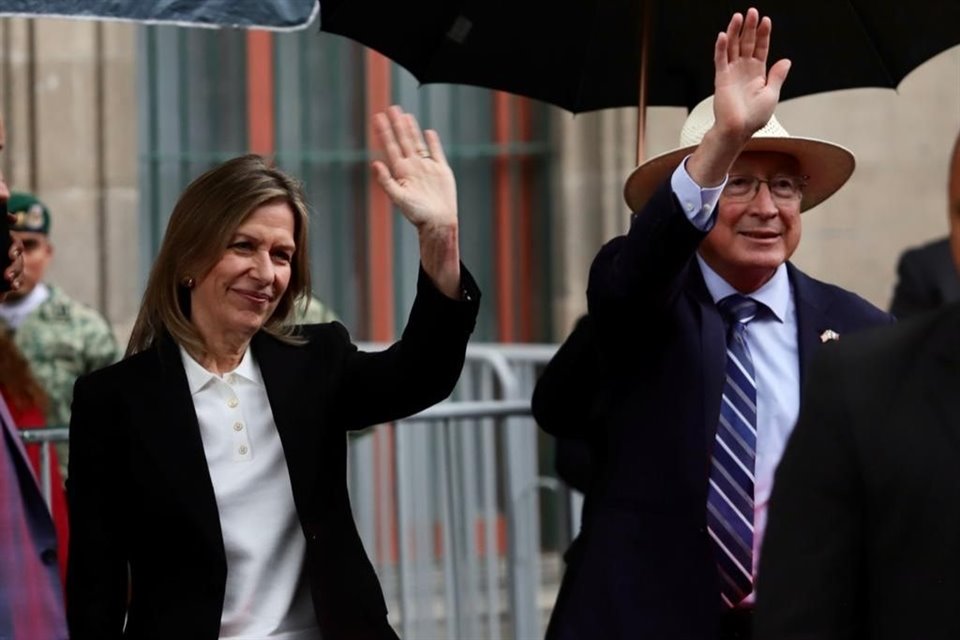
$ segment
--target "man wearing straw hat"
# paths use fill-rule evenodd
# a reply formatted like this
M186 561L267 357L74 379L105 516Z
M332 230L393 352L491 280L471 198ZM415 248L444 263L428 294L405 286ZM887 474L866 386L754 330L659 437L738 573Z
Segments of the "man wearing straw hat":
M535 393L533 410L544 430L590 440L600 459L585 504L582 531L567 554L568 566L547 634L550 639L601 638L750 638L754 594L753 586L774 469L796 420L805 365L821 344L861 328L892 322L892 318L854 294L810 278L788 262L800 239L801 213L824 201L845 183L855 167L851 152L830 142L790 136L772 115L791 62L782 59L766 71L772 23L750 8L745 17L736 13L715 44L715 96L694 108L682 130L681 148L646 161L629 176L624 193L634 215L629 232L603 246L592 264L587 294L600 367L590 385L603 391L602 420L568 421L557 407L570 400L552 390L567 388L576 371L547 369Z

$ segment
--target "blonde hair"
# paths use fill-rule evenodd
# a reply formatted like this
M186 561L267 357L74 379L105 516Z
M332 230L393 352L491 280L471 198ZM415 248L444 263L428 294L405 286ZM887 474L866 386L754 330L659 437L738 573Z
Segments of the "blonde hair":
M293 211L295 251L292 257L290 281L274 312L262 329L288 343L298 344L302 341L294 334L294 325L288 321L296 300L310 291L307 234L308 213L300 183L267 163L261 156L250 154L230 160L206 172L188 185L173 209L160 249L152 267L141 305L126 351L127 356L147 349L166 331L191 354L204 354L206 350L203 340L190 320L190 291L184 282L189 278L200 279L220 260L236 230L250 214L260 207L277 202L286 202Z

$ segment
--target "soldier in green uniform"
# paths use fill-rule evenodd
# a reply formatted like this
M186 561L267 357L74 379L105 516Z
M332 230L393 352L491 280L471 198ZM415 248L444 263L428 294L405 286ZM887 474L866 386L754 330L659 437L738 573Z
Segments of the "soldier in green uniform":
M77 377L113 363L119 356L117 343L112 331L105 319L93 309L69 297L59 288L43 280L53 256L53 247L49 240L50 213L47 207L31 194L13 192L8 201L8 210L13 216L10 226L12 235L23 243L24 270L19 289L11 293L0 306L0 328L14 333L14 341L29 362L33 373L48 395L50 402L46 418L48 425L69 426L73 386ZM66 442L57 446L60 465L65 478L68 455Z

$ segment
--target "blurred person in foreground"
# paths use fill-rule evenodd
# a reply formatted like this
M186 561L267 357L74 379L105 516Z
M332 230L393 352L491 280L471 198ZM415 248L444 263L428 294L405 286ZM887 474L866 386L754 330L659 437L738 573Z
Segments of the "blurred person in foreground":
M816 357L811 370L798 423L776 475L765 550L759 574L757 624L758 637L764 640L900 640L911 638L931 640L960 638L960 419L960 304L954 303L938 311L923 314L895 326L842 340ZM960 265L960 135L952 152L948 193L951 248L955 264Z
M8 202L8 210L14 218L11 227L12 234L24 245L24 271L21 287L0 304L0 330L12 332L14 341L29 363L33 375L41 384L49 400L46 421L48 425L64 427L69 425L73 386L77 378L115 362L119 355L117 343L109 324L97 311L67 295L65 291L47 280L47 272L53 260L54 248L50 240L51 216L48 207L32 194L13 191ZM62 476L66 474L69 453L67 443L58 443L56 447Z
M0 394L0 536L0 638L12 640L61 640L67 637L62 584L58 569L57 538L51 515L7 404ZM8 253L0 263L3 267L2 276L13 294L20 290L24 275L23 244L13 236ZM0 215L5 215L9 191L0 173ZM5 130L0 115L0 151L5 147ZM0 290L0 303L6 298L8 292Z
M773 115L790 63L782 59L767 69L772 23L752 8L744 15L736 13L714 44L715 95L692 110L681 132L681 148L648 160L631 174L624 191L634 216L628 233L607 243L593 260L587 292L588 312L594 329L598 366L547 368L534 391L533 412L541 426L551 434L590 440L598 454L584 508L582 530L567 555L568 565L547 633L550 640L592 638L750 639L756 577L773 471L798 414L800 387L810 356L825 340L893 319L854 294L807 276L788 261L801 239L801 214L825 200L844 184L855 167L851 152L830 142L788 135ZM604 399L568 393L585 374L584 389L595 389ZM569 409L571 402L600 405L600 412ZM566 416L592 415L600 419L571 421Z
M151 274L124 361L77 381L72 418L70 475L67 484L72 515L68 579L68 616L73 640L128 638L172 638L393 639L383 595L352 518L346 483L346 431L403 418L446 398L458 379L478 310L479 290L459 259L456 186L435 131L422 133L414 118L395 107L374 117L373 127L385 147L385 161L372 165L379 184L420 233L420 272L417 294L401 339L383 353L359 352L340 323L298 326L288 323L294 302L309 289L307 211L299 184L255 155L234 159L202 175L189 185L176 204Z
M900 320L934 310L960 299L960 276L952 254L949 237L944 237L916 247L911 247L902 253L897 264L897 278L889 311Z

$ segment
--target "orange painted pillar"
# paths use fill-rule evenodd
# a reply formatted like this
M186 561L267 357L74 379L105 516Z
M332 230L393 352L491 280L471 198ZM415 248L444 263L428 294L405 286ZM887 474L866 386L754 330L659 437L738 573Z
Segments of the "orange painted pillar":
M510 160L507 152L500 150L494 160L494 216L495 260L494 271L495 277L498 338L500 342L515 342L514 280L516 276L514 261L512 206L510 182ZM511 96L503 92L495 92L493 96L494 103L493 122L494 143L506 146L510 140L510 130L511 118L510 112Z
M267 156L272 155L275 151L274 74L273 34L267 31L251 30L247 32L247 101L248 145L251 152Z
M369 339L376 341L388 341L394 338L394 311L392 266L393 254L392 202L372 178L369 184L367 213L369 296L368 302L369 320ZM368 142L379 149L379 143L370 123L373 114L386 110L390 104L391 92L390 64L388 59L373 51L366 51L366 78Z
M394 339L393 245L392 202L372 178L369 183L367 217L368 317L368 336L370 340L388 342ZM379 561L396 564L398 557L398 543L394 483L394 455L395 449L393 427L378 429L373 435L376 548ZM391 71L389 59L369 49L365 55L366 86L367 138L370 146L380 145L370 123L374 113L383 111L391 104ZM388 536L383 535L385 530L390 532Z
M536 168L533 157L526 153L520 158L519 201L517 241L519 260L519 272L516 281L518 285L519 329L519 341L524 342L532 342L534 337L534 308L533 304L534 272L533 256L534 242L533 234L534 224L534 193L533 188ZM518 98L518 138L525 143L529 143L532 139L531 103L528 99Z

